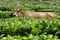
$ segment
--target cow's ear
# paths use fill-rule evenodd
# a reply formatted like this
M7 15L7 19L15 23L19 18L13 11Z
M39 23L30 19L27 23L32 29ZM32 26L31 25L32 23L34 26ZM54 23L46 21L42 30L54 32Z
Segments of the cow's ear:
M16 10L21 11L23 10L18 8L18 9Z
M18 8L15 10L20 11L20 9Z

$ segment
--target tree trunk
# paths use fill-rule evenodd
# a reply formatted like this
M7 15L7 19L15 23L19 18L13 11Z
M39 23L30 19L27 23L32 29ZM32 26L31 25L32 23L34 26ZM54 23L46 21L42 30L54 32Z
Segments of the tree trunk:
M44 3L43 2L43 0L40 0L40 4Z

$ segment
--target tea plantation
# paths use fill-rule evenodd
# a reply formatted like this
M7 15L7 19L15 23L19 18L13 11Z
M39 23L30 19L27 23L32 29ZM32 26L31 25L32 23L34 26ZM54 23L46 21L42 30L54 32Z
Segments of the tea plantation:
M40 1L41 0L0 0L0 40L60 40L60 3L59 5L60 1L60 0L43 0L41 4ZM30 11L43 12L55 12L57 16L56 19L49 19L51 20L41 19L32 18L22 17L13 17L12 14L13 13L12 10L13 9L18 7L21 8L25 11Z

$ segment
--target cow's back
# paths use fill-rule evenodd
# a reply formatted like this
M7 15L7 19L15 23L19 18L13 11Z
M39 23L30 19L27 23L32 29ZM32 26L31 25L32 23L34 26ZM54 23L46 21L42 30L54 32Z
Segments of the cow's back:
M25 16L33 18L36 18L47 19L55 18L56 15L52 12L34 12L26 11Z
M25 16L29 17L38 18L44 18L45 20L46 16L46 13L42 12L27 12L26 11Z

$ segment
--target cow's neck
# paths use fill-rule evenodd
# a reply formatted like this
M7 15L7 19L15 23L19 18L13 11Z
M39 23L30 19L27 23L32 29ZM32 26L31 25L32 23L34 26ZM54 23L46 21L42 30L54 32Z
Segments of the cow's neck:
M21 13L24 18L26 12L24 11L21 12Z

